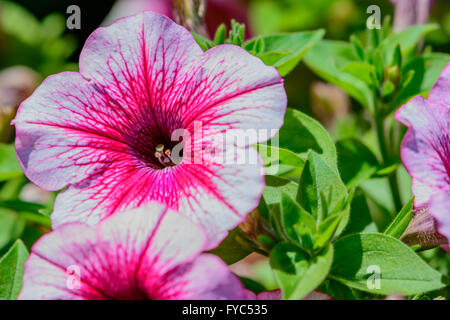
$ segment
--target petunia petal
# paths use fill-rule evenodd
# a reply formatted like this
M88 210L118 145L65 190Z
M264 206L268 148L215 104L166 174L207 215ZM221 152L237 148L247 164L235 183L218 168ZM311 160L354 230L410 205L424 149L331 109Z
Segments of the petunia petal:
M252 292L248 290L245 290L244 295L245 293L245 299L248 300L282 300L282 293L280 289L276 289L274 290L266 291L260 292L260 293L256 295ZM316 290L314 290L307 295L301 300L333 300L330 296L326 294Z
M423 207L429 206L430 200L433 194L434 194L440 191L440 189L433 187L432 187L428 184L424 183L417 179L412 179L412 190L415 197L414 201L414 205L416 209Z
M27 262L21 299L123 299L130 298L163 299L173 293L188 291L179 280L171 277L173 270L178 270L178 275L199 283L204 280L194 278L192 269L210 268L214 271L217 266L216 285L229 276L221 261L205 263L200 262L192 263L204 248L206 237L202 230L188 219L168 210L165 206L154 203L139 209L118 214L104 221L96 227L78 223L71 223L63 225L37 242ZM236 289L236 283L230 282L230 288ZM192 276L183 275L188 271ZM167 288L163 293L161 288Z
M164 286L160 287L163 292L161 295L164 299L199 300L238 300L243 299L244 293L242 285L236 276L231 273L225 263L216 256L209 254L203 254L196 259L191 265L184 265L167 274L166 279L166 284L170 284L170 290Z
M32 96L23 102L14 121L17 137L15 142L18 159L27 175L33 182L48 190L57 190L71 183L75 183L97 174L111 166L114 161L127 157L128 147L121 139L118 131L119 125L113 118L117 120L117 112L110 109L105 109L101 96L90 83L86 82L78 73L65 72L46 79L38 88Z
M431 199L430 210L431 214L435 217L438 222L438 231L448 239L450 239L450 190L446 190L448 191L443 191L434 195Z
M257 300L282 300L282 293L280 289L275 289L277 290L265 291L264 291L258 294L257 296Z
M450 96L449 92L450 88L450 64L444 68L435 84L432 89L431 89L427 100L432 103L440 106L444 108L450 108Z
M408 130L402 142L401 150L401 154L403 162L410 175L424 183L436 188L444 188L449 186L450 180L450 137L448 133L450 130L450 108L428 105L426 100L419 96L410 101L397 112L396 119L408 126Z
M221 45L206 51L197 63L197 72L193 77L183 100L177 103L182 113L188 110L189 106L194 105L185 121L185 127L190 129L194 121L201 121L204 138L212 135L223 134L230 130L240 130L248 135L247 146L259 142L263 142L271 138L282 125L287 103L287 99L283 84L283 80L275 68L266 66L262 61L236 46L230 45ZM264 131L264 135L260 135L260 131Z
M87 40L80 55L80 71L83 76L101 84L107 94L115 100L123 101L125 105L135 109L162 107L168 104L167 97L169 97L180 83L185 83L190 72L191 62L201 56L202 51L188 31L165 16L150 12L145 12L134 16L121 19L109 26L96 29Z
M181 176L177 180L182 191L178 207L179 212L203 226L210 239L209 248L213 248L226 237L227 232L243 221L246 215L258 205L260 197L265 185L261 159L255 149L249 148L245 154L236 154L236 159L225 158L225 163L208 163L200 165L186 165ZM240 159L244 155L246 159Z

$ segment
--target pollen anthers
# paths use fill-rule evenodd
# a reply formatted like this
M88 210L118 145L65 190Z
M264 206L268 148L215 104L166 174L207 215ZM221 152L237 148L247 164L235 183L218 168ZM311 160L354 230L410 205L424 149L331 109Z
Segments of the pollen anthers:
M172 159L171 154L171 150L167 148L165 149L164 145L162 144L158 144L156 147L155 156L161 164L162 165L165 167L172 166L176 165L176 162Z

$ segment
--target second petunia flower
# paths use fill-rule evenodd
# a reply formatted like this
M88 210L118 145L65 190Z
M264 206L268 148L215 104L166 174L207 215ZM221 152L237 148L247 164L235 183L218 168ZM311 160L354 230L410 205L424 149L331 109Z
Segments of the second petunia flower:
M412 177L413 189L416 210L426 208L438 222L438 231L450 240L450 63L444 69L436 83L431 90L427 99L417 96L399 109L396 114L396 119L406 125L408 129L401 146L401 154L404 165Z
M212 254L201 254L207 243L207 237L201 228L188 219L169 210L164 206L154 202L143 207L109 217L93 227L82 223L68 223L41 238L34 246L26 263L22 290L19 298L29 300L41 299L86 300L167 300L242 299L245 293L238 278L231 273L225 263Z
M66 72L49 77L21 106L14 122L17 132L16 149L19 160L28 178L42 188L49 190L57 190L68 187L57 196L52 217L54 227L70 221L78 221L94 224L116 212L141 206L151 201L159 201L204 226L211 240L211 246L223 238L228 230L240 223L248 212L256 207L264 187L261 160L251 145L271 138L282 124L287 102L282 79L274 67L266 67L262 61L236 46L222 45L203 52L188 31L164 16L147 12L116 21L112 26L96 29L87 41L80 56L79 72ZM266 134L237 135L244 144L222 137L229 131L241 132L250 130L258 133L265 129ZM182 141L184 146L176 160L175 151ZM191 139L186 142L186 134L180 139L179 130L189 133ZM223 155L227 161L217 161L217 155ZM196 156L207 151L209 156Z

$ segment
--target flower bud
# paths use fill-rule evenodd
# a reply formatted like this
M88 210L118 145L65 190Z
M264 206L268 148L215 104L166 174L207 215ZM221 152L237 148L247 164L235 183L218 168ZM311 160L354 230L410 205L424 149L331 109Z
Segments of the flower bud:
M440 234L437 230L437 225L436 221L432 215L430 214L429 209L426 207L415 212L415 215L402 235L400 239L409 246L419 245L422 249L436 247L442 245L446 245L448 242L447 238Z
M258 209L255 209L247 215L245 221L241 223L238 227L241 232L247 243L251 243L250 249L253 251L264 252L270 252L271 246L275 243L272 236L271 236L268 228Z

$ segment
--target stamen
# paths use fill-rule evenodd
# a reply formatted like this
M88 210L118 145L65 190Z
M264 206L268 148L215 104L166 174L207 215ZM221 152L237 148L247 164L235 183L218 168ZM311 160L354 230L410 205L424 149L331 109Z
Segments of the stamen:
M155 157L157 158L161 165L165 166L163 167L172 166L176 164L171 157L171 150L169 149L164 150L164 145L162 144L160 144L156 146Z
M164 150L164 145L162 144L160 144L156 146L156 151L161 152Z

